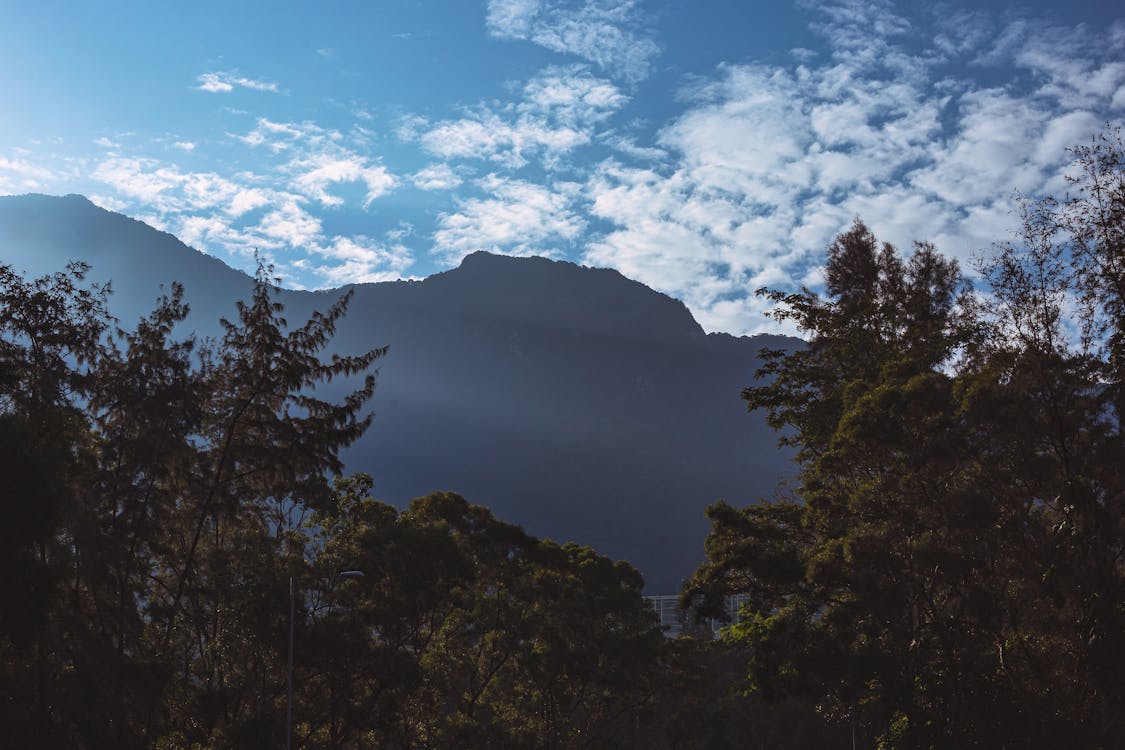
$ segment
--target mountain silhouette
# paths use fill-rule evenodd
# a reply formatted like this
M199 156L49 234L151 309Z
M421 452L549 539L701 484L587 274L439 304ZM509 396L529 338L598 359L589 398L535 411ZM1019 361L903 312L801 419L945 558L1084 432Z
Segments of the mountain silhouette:
M759 414L748 414L738 393L754 379L760 349L799 347L800 340L778 336L737 337L704 333L683 304L614 272L540 258L512 258L480 252L466 257L459 267L421 280L355 285L332 291L281 291L289 321L299 322L350 288L355 294L331 348L340 354L388 344L372 406L377 416L367 436L343 453L348 472L370 472L379 498L398 505L435 490L454 490L537 535L591 545L603 554L632 562L644 575L649 593L673 592L701 560L708 526L703 508L721 498L740 505L773 493L779 481L793 475L793 464ZM247 298L251 278L141 222L101 209L80 196L28 196L0 197L0 260L32 276L57 271L71 258L92 264L91 279L112 281L111 311L127 326L151 309L162 285L182 282L193 311L186 324L203 335L219 334L218 317L235 315L235 300ZM326 393L343 392L347 384L336 383Z

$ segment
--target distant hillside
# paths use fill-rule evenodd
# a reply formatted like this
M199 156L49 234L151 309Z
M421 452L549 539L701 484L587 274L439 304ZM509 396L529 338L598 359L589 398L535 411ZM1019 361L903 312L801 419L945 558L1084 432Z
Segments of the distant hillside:
M372 473L379 498L399 504L439 488L454 490L538 535L590 544L606 555L629 560L645 574L649 592L672 592L700 560L707 526L702 509L720 497L740 505L768 495L794 469L759 415L748 415L738 392L753 379L759 349L800 345L796 339L705 334L681 303L611 271L537 258L510 258L476 252L455 269L420 281L359 285L334 345L342 353L388 344L373 405L377 417L368 435L345 454L348 470ZM113 280L113 311L127 324L151 308L162 284L182 281L193 310L189 323L204 333L218 333L217 318L234 314L234 300L247 296L249 277L142 223L99 208L82 197L17 196L0 198L0 260L35 275L57 270L70 258L92 263L94 278ZM282 292L292 322L329 304L340 292Z

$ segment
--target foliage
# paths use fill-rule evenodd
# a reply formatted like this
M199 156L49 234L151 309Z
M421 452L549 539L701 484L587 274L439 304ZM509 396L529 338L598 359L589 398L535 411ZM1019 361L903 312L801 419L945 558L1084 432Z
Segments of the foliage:
M744 619L728 631L727 640L748 650L749 688L768 698L796 697L857 732L865 745L891 748L1115 746L1125 728L1125 515L1122 371L1125 299L1125 148L1112 133L1074 151L1081 174L1072 180L1073 193L1064 200L1025 204L1023 234L981 267L992 294L974 294L954 263L921 243L906 262L858 221L828 249L826 294L764 292L778 304L776 317L794 321L811 335L805 350L768 353L757 384L742 393L750 409L763 409L785 443L797 446L802 471L792 498L738 510L722 503L712 507L707 561L696 573L684 598L714 609L723 593L748 593Z
M74 264L61 273L30 281L0 265L0 460L5 481L0 496L0 565L10 606L0 607L0 717L7 729L0 746L48 748L247 748L283 746L285 736L289 585L295 585L295 747L613 748L661 741L672 729L658 703L679 700L671 674L681 671L641 594L640 574L585 547L537 539L449 492L418 498L403 512L371 498L369 477L340 478L339 451L369 428L374 365L385 348L350 357L323 356L349 298L290 329L266 267L259 268L252 295L216 342L176 335L189 310L177 285L132 329L121 329L107 312L108 288L85 285L86 266ZM336 403L316 397L317 385L343 377L355 388ZM338 576L345 568L364 572L363 578Z
M435 747L619 747L631 730L636 712L649 704L665 642L640 594L641 580L633 568L599 556L588 548L536 539L449 492L416 499L403 513L367 497L371 480L362 476L339 482L336 506L318 513L312 522L327 535L312 566L327 573L353 561L368 574L308 603L315 615L301 641L308 643L307 678L301 680L302 732L326 746ZM346 735L356 744L340 744Z
M0 436L5 467L3 565L10 605L1 619L3 715L14 747L152 747L160 737L180 736L204 743L259 722L277 736L276 707L251 697L276 680L279 662L275 638L262 637L281 630L284 570L305 545L291 518L330 495L325 473L340 470L337 450L360 436L371 418L360 413L375 384L370 375L339 405L310 396L317 383L366 371L383 350L322 362L318 357L347 305L345 299L288 333L265 268L259 270L251 303L242 305L221 341L204 343L172 336L189 311L176 285L132 331L116 328L106 309L108 287L85 287L86 266L72 263L64 272L27 282L6 266L0 268Z

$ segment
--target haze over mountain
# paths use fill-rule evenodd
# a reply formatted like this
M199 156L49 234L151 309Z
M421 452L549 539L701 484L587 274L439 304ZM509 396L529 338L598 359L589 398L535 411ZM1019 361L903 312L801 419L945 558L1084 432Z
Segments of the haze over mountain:
M738 393L754 377L759 349L799 345L798 340L776 336L740 337L704 333L683 304L612 271L537 258L513 258L475 252L457 268L425 279L350 286L356 292L331 350L348 353L388 344L372 406L377 418L366 436L343 455L349 472L366 471L375 478L377 496L398 505L433 490L454 490L535 534L592 545L605 555L628 560L643 572L649 592L672 592L700 560L707 526L703 508L720 497L740 505L770 494L793 467L760 416L747 414ZM203 335L218 335L218 317L234 315L234 300L246 298L252 279L138 221L99 208L80 196L55 197L31 195L0 198L0 260L34 276L57 270L70 258L92 264L92 279L113 281L111 309L126 327L151 308L162 284L182 281L193 309L187 324ZM342 292L281 291L291 323L329 305Z

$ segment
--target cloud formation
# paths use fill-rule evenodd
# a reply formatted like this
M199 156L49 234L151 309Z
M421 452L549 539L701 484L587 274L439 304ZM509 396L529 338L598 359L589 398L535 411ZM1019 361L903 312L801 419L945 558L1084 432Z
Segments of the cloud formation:
M439 215L438 228L433 234L434 250L447 264L453 265L472 252L482 250L511 255L543 255L556 258L562 253L552 247L554 243L572 244L584 231L587 222L573 210L573 203L580 189L577 183L557 183L547 186L491 174L476 183L487 196L456 201L456 210Z
M1014 224L1010 199L1014 191L1033 196L1065 190L1066 147L1089 139L1109 119L1121 117L1125 68L1121 63L1122 29L1099 33L1083 28L1060 30L1018 22L983 33L952 35L948 28L937 34L895 13L889 3L844 3L818 7L818 30L829 44L827 57L805 55L793 66L724 65L712 80L692 92L692 106L660 130L657 143L672 156L670 166L626 166L614 160L604 161L585 186L591 214L614 227L588 243L583 258L588 263L610 266L685 301L706 329L745 332L773 329L751 291L763 285L785 288L818 281L821 253L831 238L859 215L882 237L909 251L911 240L931 240L970 267L973 254L1006 237ZM1011 66L1027 75L1000 85L978 86L974 78L987 66Z
M237 257L261 250L274 262L282 278L292 286L330 286L342 283L399 278L414 260L411 251L395 241L382 242L364 235L340 235L327 230L317 208L340 208L347 201L336 189L353 183L363 188L359 207L365 209L398 186L400 180L379 162L355 150L342 133L310 123L277 122L261 117L246 135L230 135L232 141L268 154L272 160L265 169L226 175L211 171L190 170L154 158L111 153L97 163L89 175L115 192L100 201L112 210L132 209L150 223L175 234L192 246ZM195 151L174 142L173 146L191 154Z
M294 187L304 194L317 200L324 206L341 206L344 202L341 197L330 194L327 189L330 185L360 181L367 187L363 207L368 208L373 201L393 189L397 183L396 179L383 165L371 165L366 158L353 153L340 153L322 152L292 162L290 167L299 171L293 182Z
M611 82L594 76L585 66L551 67L543 71L524 86L521 100L500 107L482 104L461 118L432 124L415 120L403 134L406 138L416 138L426 152L444 159L461 158L489 160L510 168L524 167L532 158L539 158L547 168L556 165L563 156L591 142L596 128L624 105L628 99Z
M573 55L590 62L614 77L634 84L648 76L653 59L659 54L659 47L645 31L637 0L489 0L486 21L489 32L497 38L529 41L553 51Z
M243 88L257 91L275 93L279 92L278 84L274 82L252 79L227 72L208 72L197 77L198 84L195 88L202 91L212 93L230 93L236 88Z
M441 163L429 165L413 174L410 179L416 188L427 191L448 190L458 187L463 181L459 174L448 164Z
M18 158L12 159L0 155L0 194L11 194L39 190L62 176L56 171L25 159Z

